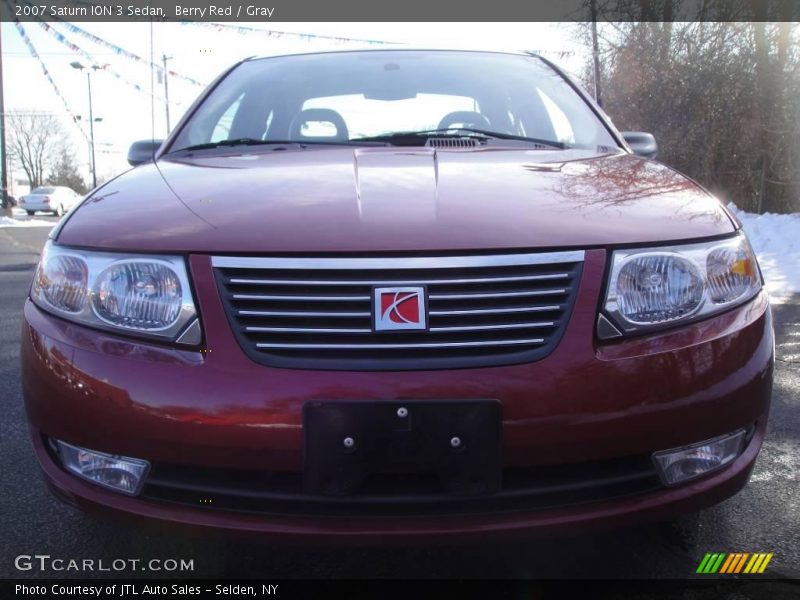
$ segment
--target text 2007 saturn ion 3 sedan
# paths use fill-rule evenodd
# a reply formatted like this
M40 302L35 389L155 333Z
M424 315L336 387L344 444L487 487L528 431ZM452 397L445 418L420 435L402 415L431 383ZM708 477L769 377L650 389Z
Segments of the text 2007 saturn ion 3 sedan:
M41 257L24 310L22 357L24 393L36 456L55 495L79 507L166 522L303 540L435 541L560 532L669 516L717 503L745 486L765 434L773 370L773 334L768 300L754 254L737 221L710 194L679 173L635 153L653 155L656 143L645 133L620 134L590 99L556 68L536 56L479 52L392 50L300 55L242 61L213 83L164 143L136 143L129 158L140 165L97 189L54 231Z

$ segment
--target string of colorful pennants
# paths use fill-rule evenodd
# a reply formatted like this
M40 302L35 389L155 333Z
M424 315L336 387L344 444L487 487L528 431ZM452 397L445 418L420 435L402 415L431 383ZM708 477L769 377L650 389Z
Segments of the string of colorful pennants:
M218 31L231 31L244 35L250 35L256 33L273 38L293 37L307 41L321 40L345 43L356 43L390 45L398 43L385 41L270 30L238 25L189 21L183 21L181 25L192 25L214 29ZM115 54L156 69L162 74L165 69L151 61L91 33L74 24L60 19L56 19L69 31L111 51ZM46 78L84 138L88 141L87 134L79 124L79 118L71 111L67 102L21 23L15 19L15 26L33 58L37 60ZM82 55L90 62L95 62L91 54L70 40L43 20L37 23L59 42L73 51ZM123 76L112 69L104 69L115 78L140 92L154 97L159 101L165 100L149 90ZM166 72L171 76L199 87L205 87L205 83L167 68ZM575 51L545 51L544 54L555 55L562 59L575 54ZM7 4L9 0L1 0Z
M393 42L311 34L265 30L251 27L209 23L191 22L196 25L213 28L218 31L231 30L241 34L259 33L273 38L292 37L308 41L319 40L333 41L342 43L393 44ZM31 55L39 64L45 77L83 137L88 141L87 135L80 124L80 120L71 109L24 27L19 21L15 19L15 26ZM57 18L61 25L71 32L111 51L115 54L156 69L163 73L165 69L151 61L93 34L74 24ZM92 63L96 62L90 53L76 44L45 21L37 21L38 24L61 44L84 57L88 61ZM142 93L152 96L160 102L164 99L106 66L104 70L118 80ZM199 87L205 87L205 83L172 70L165 70L171 76Z
M59 20L59 22L71 32L81 36L99 45L109 49L116 54L144 64L149 67L153 67L160 71L164 71L162 67L134 53L130 52L87 31L70 22ZM167 72L169 75L200 87L205 87L206 83L201 82L193 78L189 77L168 69Z
M88 137L82 126L80 126L78 117L74 114L58 86L53 79L43 60L41 58L29 37L19 21L15 20L14 24L23 41L27 47L31 55L36 59L40 66L45 77L64 106L67 113L73 121L83 137L88 142Z
M88 61L94 63L95 61L91 54L69 40L63 34L56 30L47 23L39 20L38 24L49 33L58 41L68 48L81 55ZM104 66L103 71L109 73L111 76L142 93L152 96L163 103L164 99L158 95L153 93L136 83L126 78L107 66Z
M146 65L154 68L159 72L163 73L164 69L159 65L138 55L112 43L83 29L75 24L54 16L53 20L59 22L72 33L79 35L99 45L111 50L116 54ZM207 84L169 69L165 72L174 77L199 87L205 87ZM9 0L2 0L12 9ZM25 4L32 4L30 1Z

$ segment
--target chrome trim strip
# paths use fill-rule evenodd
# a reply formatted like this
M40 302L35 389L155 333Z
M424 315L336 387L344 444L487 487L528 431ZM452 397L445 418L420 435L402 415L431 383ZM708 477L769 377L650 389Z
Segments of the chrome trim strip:
M287 333L372 333L372 329L368 328L304 328L248 326L244 330L252 332L264 332Z
M535 290L536 291L513 292L500 292L484 293L462 294L431 294L427 297L430 300L469 299L494 298L516 297L539 296L545 295L566 294L569 290L563 289Z
M535 306L525 307L476 309L448 310L429 311L429 316L454 316L467 315L515 313L551 311L562 310L562 305L547 305L545 306Z
M202 332L199 319L195 318L191 323L176 340L176 344L191 345L195 346L200 344L202 340Z
M224 268L279 269L343 270L348 269L427 269L552 264L576 262L583 262L585 255L583 249L574 251L549 252L517 254L456 256L422 257L393 257L387 258L375 257L337 258L275 257L248 257L212 256L212 267Z
M511 329L539 328L555 326L555 322L529 322L527 323L499 324L494 325L431 327L429 332L444 332L477 331ZM368 328L317 328L283 327L246 326L245 330L251 332L299 333L373 333L372 329Z
M474 278L444 279L431 279L409 280L405 281L397 280L297 280L231 278L227 283L234 284L259 285L362 285L368 286L373 285L401 286L406 285L441 284L460 284L531 281L565 279L571 276L567 273L521 276Z
M235 299L250 300L272 300L281 301L285 300L296 301L367 301L371 300L371 296L301 296L279 295L262 295L240 294L235 294L231 296Z
M260 343L256 344L256 348L289 349L395 349L418 348L435 348L458 347L514 345L543 344L545 340L541 338L533 339L461 342L429 343L395 344L302 344Z
M372 316L370 312L308 312L286 311L271 311L241 310L237 310L237 315L248 316L275 316L298 317L368 317Z
M430 327L429 331L434 332L447 332L470 331L498 330L507 329L539 328L546 327L551 327L556 324L552 322L535 322L521 323L503 324L485 325L463 326Z

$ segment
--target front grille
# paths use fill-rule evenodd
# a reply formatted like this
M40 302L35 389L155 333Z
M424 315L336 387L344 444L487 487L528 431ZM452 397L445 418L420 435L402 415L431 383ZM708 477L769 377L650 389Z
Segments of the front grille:
M221 510L280 515L345 516L416 516L480 514L549 509L632 496L660 489L661 485L648 455L640 455L596 462L504 469L502 475L503 487L499 493L485 496L457 496L443 493L436 475L423 473L374 475L367 479L360 493L347 496L315 496L302 492L302 474L205 468L161 463L154 463L141 495L150 500Z
M229 321L242 348L254 360L267 365L292 368L376 370L459 368L522 363L541 359L555 348L565 329L577 291L584 255L582 251L529 254L390 258L291 258L213 257L212 263ZM374 287L415 286L426 288L428 330L373 331L373 291Z

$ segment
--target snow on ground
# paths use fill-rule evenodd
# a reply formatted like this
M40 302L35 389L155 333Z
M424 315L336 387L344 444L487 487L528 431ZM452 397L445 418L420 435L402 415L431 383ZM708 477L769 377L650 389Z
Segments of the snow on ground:
M0 216L0 228L5 227L34 227L47 226L52 228L55 224L54 222L33 218L11 218L4 216Z
M56 223L52 221L44 220L35 216L28 216L24 210L17 208L13 208L13 217L11 218L6 216L0 215L0 228L5 227L31 227L48 226L52 228Z
M786 214L765 213L760 215L741 211L732 203L727 206L740 220L756 254L765 279L772 303L783 303L793 294L800 294L800 213Z

